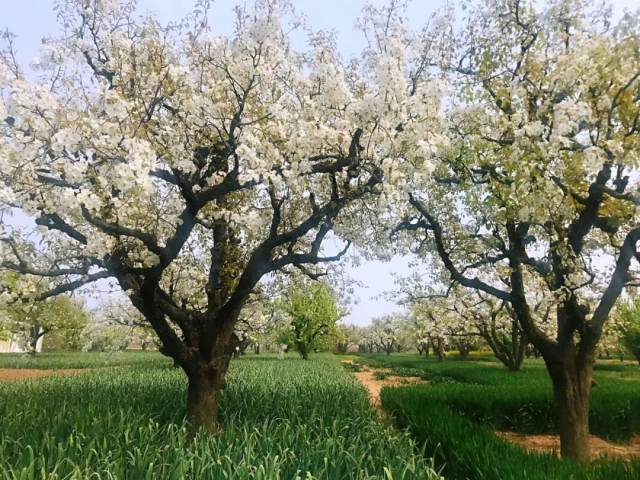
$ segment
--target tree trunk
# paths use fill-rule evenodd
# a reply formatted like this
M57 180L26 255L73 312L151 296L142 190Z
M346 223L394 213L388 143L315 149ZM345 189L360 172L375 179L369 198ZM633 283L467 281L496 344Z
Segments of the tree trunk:
M220 429L220 425L218 415L219 400L225 384L225 377L228 366L228 361L223 360L216 362L218 366L202 364L198 364L194 372L188 375L187 413L190 426L190 435L194 436L199 430L208 433L217 433Z
M511 332L507 335L496 329L494 325L486 326L482 325L478 327L478 335L483 338L492 351L495 357L510 371L519 371L526 355L527 359L531 354L534 347L530 346L525 336L516 320L512 320Z
M38 326L34 327L31 327L30 332L28 345L30 354L33 355L37 354L38 343L40 339L46 332Z
M524 360L524 350L522 350L513 358L507 361L506 365L509 371L515 372L520 370Z
M467 360L469 357L470 352L471 348L468 344L462 342L458 344L458 346L459 356L461 360Z
M303 342L296 342L296 347L303 360L308 360L308 356L309 352L308 346Z
M592 383L592 370L593 362L587 359L576 358L571 351L564 355L567 360L547 364L553 385L557 422L560 436L561 450L561 457L582 461L588 460L590 455L589 442L589 399Z
M436 354L439 362L443 361L445 356L444 351L444 344L442 339L438 339L432 341L434 353Z
M508 355L509 359L508 363L506 365L509 370L514 372L520 370L524 360L527 347L528 343L525 336L522 334L514 335L516 334L512 335L511 355Z

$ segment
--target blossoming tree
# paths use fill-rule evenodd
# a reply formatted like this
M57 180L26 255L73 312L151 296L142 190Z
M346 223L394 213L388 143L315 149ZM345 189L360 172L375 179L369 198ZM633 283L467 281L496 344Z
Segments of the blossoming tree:
M451 145L440 153L441 162L430 185L416 183L409 200L413 213L402 225L413 242L429 242L454 282L509 303L526 337L541 353L552 381L563 457L588 458L589 401L595 352L610 311L624 288L638 276L640 229L639 161L640 143L640 47L638 16L628 15L612 27L607 11L588 3L559 0L536 12L532 3L518 0L495 0L472 10L462 30L451 35L456 41L437 63L453 84L449 114ZM552 336L541 327L541 317L532 307L540 293L554 301L557 333Z
M303 359L307 360L311 352L331 341L336 339L338 334L337 323L343 314L340 309L336 296L327 284L317 281L298 281L295 286L291 285L289 289L283 295L278 304L277 308L281 317L280 337L283 343L293 345Z
M420 80L415 82L413 96L407 95L404 44L389 42L384 48L368 49L357 62L342 63L330 34L311 34L307 51L297 53L289 43L287 19L293 19L286 2L259 0L253 9L239 9L233 35L226 37L213 34L207 20L207 2L183 21L161 26L153 17L138 17L133 2L101 0L63 0L57 5L63 35L45 42L35 76L25 76L10 47L3 49L0 64L0 198L3 208L15 217L35 219L40 233L29 236L19 223L3 221L1 267L22 273L24 286L34 277L48 276L57 284L38 298L54 296L102 279L114 279L157 333L162 353L175 359L188 376L188 418L195 429L218 430L218 401L229 363L234 328L247 297L265 275L290 266L312 273L320 264L338 260L346 250L324 255L322 245L329 232L345 226L361 199L375 193L390 165L402 156L419 161L428 153L416 139L425 139L438 102ZM16 292L29 297L27 287Z
M388 355L394 352L399 352L404 345L403 337L404 331L406 325L405 318L397 314L387 314L373 319L371 324L368 329L368 338L372 346L379 352L384 352Z

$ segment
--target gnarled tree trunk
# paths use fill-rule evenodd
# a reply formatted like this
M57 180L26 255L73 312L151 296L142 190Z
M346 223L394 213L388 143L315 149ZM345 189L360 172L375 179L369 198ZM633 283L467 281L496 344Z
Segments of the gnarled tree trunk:
M210 365L200 365L195 372L188 375L187 415L190 426L190 432L192 436L199 431L214 433L218 432L220 428L218 413L219 402L225 383L225 378L227 366L220 364L218 366Z
M556 412L556 416L560 437L562 458L571 458L582 461L589 459L590 454L589 443L589 400L592 383L592 374L593 362L587 358L583 359L570 355L564 355L564 359L557 362L546 362L552 380Z
M189 437L193 438L199 432L212 434L220 431L221 427L219 415L219 402L226 384L225 378L232 358L236 350L237 338L233 330L235 323L234 319L229 321L210 336L203 338L202 334L193 333L193 337L189 338L189 343L198 347L187 350L181 350L177 351L170 348L163 348L160 352L173 358L184 371L188 379L187 396L187 416ZM204 341L208 338L213 338L210 342Z
M43 329L39 326L32 326L29 333L28 345L29 353L34 356L38 351L38 344L41 338L47 333L45 329Z
M225 335L221 335L212 350L209 360L204 360L200 358L191 360L182 365L188 378L187 401L187 418L189 422L190 437L192 437L198 432L217 433L221 428L218 411L221 395L226 384L225 380L231 359L235 350L235 343L232 335L228 340L224 339Z

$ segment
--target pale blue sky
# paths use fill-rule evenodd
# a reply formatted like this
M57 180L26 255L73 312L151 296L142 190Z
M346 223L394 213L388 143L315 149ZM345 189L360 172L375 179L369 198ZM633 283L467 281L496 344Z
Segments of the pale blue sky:
M36 56L41 37L56 32L56 19L53 10L54 0L0 0L0 28L7 27L19 37L20 58L29 61ZM292 0L296 12L305 16L310 26L315 30L334 30L337 34L340 48L347 56L358 52L365 43L364 38L355 27L355 22L366 2L362 0ZM153 11L162 22L181 18L191 11L195 2L191 0L137 0L141 12ZM210 19L213 26L218 32L229 33L234 25L233 7L238 4L251 4L250 0L214 0ZM411 24L418 28L423 25L431 12L445 4L445 0L415 0L409 4L407 15ZM384 4L384 0L373 0L372 4ZM300 35L296 40L305 41Z
M37 56L41 38L56 33L57 25L53 10L54 0L0 0L0 29L7 28L18 36L16 43L19 59L25 65ZM367 324L375 317L400 309L394 303L378 297L385 291L393 289L392 272L407 272L408 268L405 260L397 258L390 262L364 262L358 267L349 267L349 274L363 286L356 288L354 297L359 301L350 307L351 313L345 320L350 323ZM291 0L297 12L305 15L309 26L315 30L332 30L336 32L338 45L345 56L357 54L365 44L364 36L355 28L355 22L365 4L366 0ZM141 11L153 11L162 22L181 18L193 8L194 0L138 0ZM230 32L233 25L233 5L250 3L249 0L218 0L213 2L213 8L210 17L214 29L222 33ZM411 25L416 28L423 26L431 13L446 4L446 0L414 0L409 3L407 16ZM626 9L636 9L640 7L640 0L613 0L616 18ZM373 0L372 4L383 4L384 0ZM304 37L299 36L296 41L304 42ZM453 0L447 3L457 3Z

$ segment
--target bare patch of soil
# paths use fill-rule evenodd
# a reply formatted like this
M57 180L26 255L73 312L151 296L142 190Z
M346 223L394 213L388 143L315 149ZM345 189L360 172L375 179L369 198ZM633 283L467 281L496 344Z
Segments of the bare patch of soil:
M39 378L48 376L71 375L77 374L83 372L83 369L0 369L0 381L7 380L15 380L29 378Z
M530 451L544 452L553 453L559 456L560 448L560 440L558 435L529 435L503 431L497 431L497 435L511 442L519 445ZM628 444L615 444L593 435L589 436L589 444L592 458L603 456L625 458L640 456L640 436L633 437Z
M376 408L380 408L380 393L383 387L388 386L398 386L415 384L424 382L418 377L389 376L382 380L374 378L377 372L389 372L391 369L370 369L364 366L361 372L355 372L356 379L362 383L366 387L369 392L371 402Z

